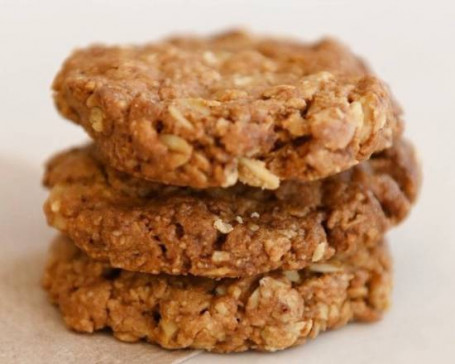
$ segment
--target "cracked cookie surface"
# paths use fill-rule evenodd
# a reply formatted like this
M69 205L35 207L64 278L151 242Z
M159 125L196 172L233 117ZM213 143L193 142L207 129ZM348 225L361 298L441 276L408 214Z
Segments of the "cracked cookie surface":
M300 344L326 330L340 327L351 321L375 321L389 305L391 286L391 262L385 243L380 243L369 249L361 249L351 258L341 261L334 260L298 271L277 271L249 278L216 280L205 278L142 274L114 269L107 264L94 261L77 248L67 238L61 237L55 243L42 281L53 302L58 305L66 324L76 331L91 333L104 328L112 329L114 336L120 340L132 342L143 339L167 348L193 348L219 352L244 351L248 349L274 351Z
M162 183L199 188L232 186L238 181L266 189L276 189L282 180L308 181L323 178L347 169L377 152L391 146L393 139L401 132L400 111L385 85L369 71L363 62L346 48L332 39L310 44L289 40L258 37L239 32L232 32L212 37L180 37L142 46L94 46L76 51L65 63L53 84L56 104L61 114L83 126L97 144L105 159L114 167L135 176Z
M239 184L234 187L198 190L188 188L167 186L132 177L107 166L101 161L94 145L78 148L57 155L48 163L44 183L52 190L44 207L49 224L67 235L92 258L108 262L114 267L150 273L187 274L217 278L250 276L278 269L300 269L316 262L324 262L333 257L342 258L353 254L359 247L374 245L389 228L402 220L408 213L419 188L420 174L412 146L404 141L398 141L394 147L375 155L370 159L347 171L323 180L304 183L287 181L274 191L261 190Z

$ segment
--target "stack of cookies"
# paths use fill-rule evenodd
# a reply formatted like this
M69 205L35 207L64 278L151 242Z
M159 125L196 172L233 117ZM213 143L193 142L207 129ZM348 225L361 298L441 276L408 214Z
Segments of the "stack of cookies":
M383 234L406 217L418 192L420 175L412 144L402 139L401 112L385 84L373 75L365 63L336 41L326 40L312 44L232 32L212 37L180 37L142 46L94 46L74 52L63 66L53 85L56 105L63 116L84 127L95 143L63 151L48 162L43 182L51 191L44 208L49 224L63 233L53 245L43 284L70 328L87 334L109 327L116 338L125 341L147 340L167 348L195 348L221 352L242 351L249 349L273 351L300 344L324 331L355 321L376 321L388 307L391 289L391 260Z

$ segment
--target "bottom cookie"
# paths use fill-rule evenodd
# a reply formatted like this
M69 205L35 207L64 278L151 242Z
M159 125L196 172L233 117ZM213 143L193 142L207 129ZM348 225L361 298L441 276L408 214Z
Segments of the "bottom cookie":
M187 276L154 275L130 272L112 268L107 264L94 261L78 249L67 238L59 237L53 246L50 259L43 280L44 287L49 293L51 299L60 309L67 325L77 331L90 333L109 327L117 339L130 342L144 339L167 348L195 348L218 352L244 351L248 349L274 351L300 344L326 330L340 327L351 321L376 321L388 306L391 289L391 260L385 243L379 243L375 247L362 250L345 261L332 261L322 264L314 264L300 271L278 271L250 278L217 280Z

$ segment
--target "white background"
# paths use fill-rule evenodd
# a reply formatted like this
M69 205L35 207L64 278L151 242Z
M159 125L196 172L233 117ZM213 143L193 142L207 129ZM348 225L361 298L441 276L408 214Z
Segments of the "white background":
M316 340L302 347L275 354L245 354L230 356L201 355L191 359L190 363L230 362L347 363L455 363L455 353L455 121L455 8L452 1L391 1L387 0L367 1L344 0L282 1L213 0L201 1L80 1L38 1L0 0L0 197L19 202L15 205L0 202L0 236L3 255L10 251L20 255L21 244L32 241L35 250L44 252L53 233L45 225L40 204L45 195L39 186L43 161L52 153L85 140L85 134L76 126L61 119L54 110L50 94L50 84L61 63L73 48L97 41L112 43L149 41L170 33L187 31L205 33L239 25L257 32L292 36L312 40L327 34L334 35L349 44L355 51L368 59L377 73L388 82L406 112L407 129L406 134L418 146L424 166L424 185L418 204L406 223L390 234L396 266L396 280L393 307L383 321L375 325L354 325L342 330L322 335Z

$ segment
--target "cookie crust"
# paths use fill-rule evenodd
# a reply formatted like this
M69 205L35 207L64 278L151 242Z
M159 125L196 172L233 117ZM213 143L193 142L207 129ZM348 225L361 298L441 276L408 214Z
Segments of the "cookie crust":
M83 126L98 145L101 152L111 166L135 176L162 183L199 188L232 186L238 181L266 189L277 189L282 180L308 181L323 178L347 169L377 152L391 146L393 138L401 132L400 112L384 84L369 71L363 62L342 45L333 40L325 40L312 44L280 39L258 37L242 32L232 32L208 38L181 37L143 46L114 47L94 46L77 51L68 58L53 84L56 105L63 116Z
M393 148L378 154L350 170L324 180L305 183L287 182L275 191L263 191L240 184L227 189L194 190L189 188L165 186L132 177L107 166L99 159L96 149L92 146L70 150L54 157L48 164L44 182L52 191L44 207L49 224L67 235L92 258L108 262L114 267L150 273L187 274L211 277L241 277L255 275L277 269L301 269L313 263L326 261L334 256L341 258L348 256L364 245L373 246L389 228L405 218L418 191L420 176L412 145L400 140Z
M248 349L274 351L300 344L326 330L340 327L351 321L375 321L389 305L391 286L391 262L385 244L381 243L370 249L363 249L350 259L322 264L299 271L279 271L251 278L214 280L206 278L182 277L163 275L156 276L113 269L106 264L92 260L62 236L54 245L52 255L44 275L43 284L53 302L58 305L66 324L76 331L91 333L104 328L111 328L115 337L123 341L132 342L143 339L170 349L183 348L193 348L219 352L244 351Z

